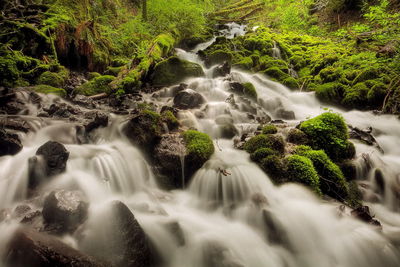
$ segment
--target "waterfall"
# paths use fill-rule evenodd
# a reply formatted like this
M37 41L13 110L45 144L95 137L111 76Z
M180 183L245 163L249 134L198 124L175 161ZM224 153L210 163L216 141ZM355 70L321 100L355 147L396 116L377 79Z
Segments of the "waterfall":
M164 191L158 187L150 165L137 147L124 138L120 131L126 117L122 115L112 115L112 120L108 127L96 130L89 144L78 144L75 125L54 120L39 126L35 132L23 137L24 149L16 155L0 157L0 209L12 209L25 201L28 194L28 159L34 155L38 147L50 139L62 142L70 153L66 172L57 176L38 190L41 194L58 188L82 190L91 203L84 241L73 236L77 249L87 251L96 250L96 242L106 242L103 224L107 217L104 206L109 200L120 199L131 209L163 259L164 265L170 267L215 267L219 266L240 267L263 267L267 266L286 267L312 266L327 267L396 267L400 266L400 149L400 122L395 116L387 115L378 116L371 112L347 111L321 104L312 92L295 92L258 74L251 74L233 69L229 79L239 82L251 82L256 88L258 100L251 102L239 95L232 94L226 77L213 78L209 77L191 78L184 81L189 88L203 95L206 102L198 109L180 110L177 117L183 127L194 128L210 135L214 140L216 150L214 154L192 178L190 183L178 190ZM374 147L355 142L357 154L357 181L363 188L366 204L370 206L371 212L383 225L382 231L351 217L347 208L342 211L337 203L320 199L304 186L290 183L278 186L254 163L246 152L234 148L232 137L226 138L227 129L240 136L257 128L258 122L254 119L249 119L249 115L262 117L267 115L276 119L278 108L294 112L295 119L286 121L288 125L295 126L301 121L324 112L326 107L341 113L349 124L362 129L371 126L384 154ZM144 99L168 106L172 105L172 86L155 94L146 94ZM178 50L177 55L182 58L203 64L196 53L214 43L214 38L190 51ZM16 226L16 220L8 219L0 223L0 254L8 237L7 230ZM229 38L244 34L245 26L230 23L220 34ZM177 235L164 226L177 222L181 230L181 240L177 240ZM275 43L273 52L276 59L281 57L279 49ZM184 164L182 160L182 177L184 177Z

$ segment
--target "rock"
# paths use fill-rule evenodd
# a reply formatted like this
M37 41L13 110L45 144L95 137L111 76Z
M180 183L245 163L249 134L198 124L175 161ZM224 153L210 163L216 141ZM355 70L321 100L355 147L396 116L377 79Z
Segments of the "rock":
M27 133L31 130L31 128L28 123L26 119L19 117L15 117L17 118L8 118L2 121L0 121L0 128L8 129L17 131Z
M172 185L174 187L179 187L181 184L182 171L181 160L186 154L186 148L183 143L183 139L179 133L177 134L171 134L163 135L160 141L157 145L154 150L153 157L156 170L163 175L169 178L170 182L168 184L162 183L168 187Z
M160 62L156 65L153 72L150 77L151 84L157 87L168 86L178 83L183 80L190 77L199 77L204 76L204 72L202 68L199 64L180 59L174 56Z
M151 112L142 112L139 114L134 116L124 125L122 130L125 135L129 138L131 142L147 150L148 151L152 151L155 145L157 144L161 137L161 120L158 114Z
M380 147L376 140L371 133L372 132L372 128L366 129L367 130L362 130L356 127L349 126L350 132L349 131L349 136L350 138L359 140L368 145L376 147L380 152L384 153L383 149Z
M82 193L78 191L74 191L58 190L50 193L45 199L42 213L45 223L53 229L57 229L61 233L68 232L72 232L76 230L79 225L83 223L86 219L88 214L88 209L89 205Z
M228 124L221 125L219 126L220 136L222 138L226 139L230 139L239 134L239 132L236 127L232 124L230 123L226 123Z
M232 54L229 52L222 50L217 50L207 55L205 61L206 66L209 67L217 64L221 64L225 62L232 62Z
M36 156L40 156L43 161L44 174L48 176L57 175L66 171L66 164L69 157L69 153L64 146L60 143L53 141L49 141L37 149Z
M181 109L186 109L197 108L201 106L205 101L202 95L191 89L186 89L184 90L179 92L174 98L174 106Z
M94 100L93 99L83 95L79 95L79 94L73 98L72 102L78 105L88 108L96 108L96 105Z
M108 115L102 112L95 112L93 113L87 113L84 115L90 118L88 122L84 125L86 133L89 133L95 129L102 127L106 127L108 124Z
M128 207L123 203L119 201L113 201L108 206L106 212L102 217L104 221L101 222L100 234L96 232L94 236L89 236L83 247L89 254L101 259L109 261L111 266L122 267L146 267L155 266L157 257L149 239L136 219Z
M9 133L2 129L0 129L0 156L10 155L14 155L21 151L23 146L22 145L19 138L16 134Z
M218 66L213 69L213 72L212 77L214 78L219 77L223 77L229 74L230 74L231 70L231 66L229 62L225 61L223 64Z
M168 231L169 231L174 238L178 246L184 246L186 243L184 233L179 223L180 222L174 221L163 224Z
M351 211L351 215L356 218L369 224L382 228L382 227L381 223L377 220L373 218L370 213L369 208L368 206L362 206L360 207L355 209Z
M13 217L16 217L17 218L22 216L30 211L31 211L31 207L29 205L23 204L24 205L19 205L15 208L13 213Z
M289 111L281 108L276 111L276 115L279 119L290 120L295 120L295 113L293 111Z
M28 213L21 219L20 223L28 226L33 229L37 231L43 231L45 227L44 225L44 221L42 216L42 212L38 211L33 211Z
M80 114L81 112L78 108L73 106L66 103L61 103L63 102L59 103L52 104L47 108L43 108L43 110L47 112L51 117L60 118L65 118L72 119L70 118L74 115Z
M79 267L93 267L108 266L98 262L94 259L74 249L63 243L54 237L25 228L19 228L13 235L7 247L5 259L4 261L10 266L17 267L24 267L28 266L33 267L55 267L53 266L64 267L70 266Z
M289 130L287 138L287 141L298 145L306 145L309 141L307 135L302 131L296 128L293 128Z
M202 247L203 257L203 266L212 267L244 267L244 265L239 262L234 256L230 250L225 247L221 244L216 242L209 241L204 243Z
M170 90L170 95L173 97L175 97L179 92L184 90L187 89L188 89L188 84L182 83L177 86L172 87Z

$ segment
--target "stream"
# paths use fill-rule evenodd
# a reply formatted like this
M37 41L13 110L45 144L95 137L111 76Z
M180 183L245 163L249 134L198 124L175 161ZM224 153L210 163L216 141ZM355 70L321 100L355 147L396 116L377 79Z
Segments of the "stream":
M325 267L400 267L400 121L393 115L376 115L372 112L352 110L347 111L320 103L313 92L293 91L261 75L248 73L234 69L225 77L212 78L214 66L207 68L196 53L212 44L215 39L199 45L191 51L176 50L178 57L201 64L206 75L200 78L191 78L184 81L191 89L201 94L207 101L200 108L179 111L178 118L183 126L196 128L214 139L215 153L194 175L184 189L165 191L158 186L150 165L140 150L132 145L121 131L127 116L112 114L108 127L96 129L90 144L78 144L74 124L58 121L30 119L35 130L22 136L23 149L17 155L0 157L0 209L12 210L26 199L28 192L28 160L42 144L50 140L61 142L70 153L66 171L41 188L41 192L49 192L55 189L78 189L84 193L90 204L88 220L80 238L72 235L62 235L62 240L71 246L86 253L103 258L107 251L96 251L96 243L108 241L103 240L104 232L113 231L104 226L107 219L106 205L111 200L120 200L129 207L163 259L163 266L178 267L242 267L263 267L267 266L286 267L312 266ZM301 121L325 112L327 108L342 114L348 124L361 129L372 127L372 133L384 152L373 146L368 146L356 140L351 140L356 146L357 180L364 196L364 203L382 224L382 231L350 216L350 208L345 208L342 215L338 210L342 203L320 199L305 187L290 183L279 186L274 185L267 175L251 160L249 154L234 147L233 139L226 139L220 121L234 124L238 136L254 131L260 124L248 115L250 110L258 116L269 116L273 119L281 119L282 110L295 112L295 119L283 119L290 126L295 126ZM232 93L228 84L232 82L250 82L255 86L258 96L257 103L251 103L242 97L234 95L235 106L227 100ZM169 106L173 105L173 85L154 94L147 94L143 97L148 102ZM11 218L0 223L0 255L4 250L7 241L19 222ZM229 38L245 34L245 25L229 24L229 29L219 33ZM163 226L176 221L181 229L184 242L177 242L177 236ZM374 171L379 168L384 176L384 193L380 192L374 178ZM41 96L48 101L60 101L54 96ZM35 113L33 104L24 117ZM228 176L221 173L220 168L229 171ZM34 200L35 205L40 208L41 202Z

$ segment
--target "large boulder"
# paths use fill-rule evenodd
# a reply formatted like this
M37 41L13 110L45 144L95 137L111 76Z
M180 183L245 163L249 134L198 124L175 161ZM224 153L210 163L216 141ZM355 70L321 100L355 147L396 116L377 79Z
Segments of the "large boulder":
M29 187L32 189L36 187L41 184L46 177L57 175L66 171L66 164L69 157L69 153L64 146L60 143L53 141L49 141L37 149L36 156L29 158Z
M191 89L187 89L180 91L174 98L174 106L181 109L186 109L197 108L201 106L205 101L202 95Z
M13 235L7 247L4 261L8 266L19 267L24 267L28 266L33 267L51 267L55 266L62 267L72 266L77 267L90 267L107 266L107 265L100 263L94 259L68 246L54 237L25 228L20 228Z
M146 150L151 151L158 142L161 137L162 129L161 124L161 116L157 113L149 110L145 110L134 116L124 125L123 129L123 133L129 138L131 142Z
M42 214L47 227L61 233L68 232L72 232L76 230L80 224L82 224L86 219L88 215L88 209L89 205L84 196L80 191L74 191L58 190L50 193L45 199Z
M0 128L0 156L10 155L14 155L18 153L22 149L22 145L19 138L17 134L8 133L4 130Z
M157 87L168 86L179 83L181 81L189 77L197 77L204 76L204 72L202 68L199 64L180 59L174 56L162 61L156 65L152 74L150 80L153 85Z
M155 266L157 258L149 239L136 219L128 207L123 203L119 201L113 201L107 208L102 216L101 226L98 231L91 235L87 235L81 246L87 253L96 257L110 262L111 266L122 267L144 267Z

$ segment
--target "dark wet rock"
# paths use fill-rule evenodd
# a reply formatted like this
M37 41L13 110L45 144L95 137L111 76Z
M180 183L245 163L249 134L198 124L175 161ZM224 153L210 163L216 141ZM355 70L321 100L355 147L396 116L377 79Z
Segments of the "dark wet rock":
M42 213L45 223L50 226L51 230L52 228L58 229L60 233L67 232L73 232L81 224L86 220L88 213L88 209L89 205L82 193L78 191L74 191L58 190L50 193L45 199Z
M81 112L79 108L73 106L66 103L60 102L61 103L56 103L52 104L47 108L43 108L43 110L47 112L50 115L48 116L59 118L65 118L72 119L70 118L74 115L80 114Z
M219 77L223 77L229 74L230 74L231 70L231 64L229 62L225 61L224 63L218 66L213 69L213 75L212 73L213 78Z
M13 217L17 217L17 218L22 216L30 211L31 211L31 207L29 205L23 204L24 205L19 205L14 209L13 213Z
M154 165L158 173L162 174L166 178L170 181L161 181L163 186L170 187L177 187L181 185L182 170L182 166L181 160L186 154L186 148L183 143L183 139L180 133L175 134L169 134L163 135L159 143L155 148L153 153Z
M88 108L96 108L96 105L94 100L93 99L83 95L79 95L78 93L72 100L72 102L83 107Z
M95 129L102 127L106 127L108 124L108 115L102 112L92 112L90 113L86 113L85 116L88 120L84 125L86 133L89 133Z
M350 132L349 131L349 136L350 138L359 140L368 145L376 147L377 149L383 153L384 153L383 149L381 148L374 137L371 133L372 132L372 128L369 128L365 130L362 130L356 127L349 126Z
M289 247L290 249L290 244L289 240L285 231L281 226L279 222L274 218L273 214L270 210L266 209L263 209L261 214L262 220L265 226L267 238L272 243L281 245L285 247Z
M23 146L22 145L20 140L17 134L8 133L8 132L2 129L0 129L0 156L10 155L14 155L21 151Z
M374 219L374 216L371 216L370 211L368 206L362 206L360 207L355 209L351 211L351 215L356 218L369 224L382 228L382 226L380 222L378 220Z
M184 90L188 89L188 84L182 83L177 86L172 86L174 87L170 88L170 94L173 98L174 97L180 92Z
M385 178L383 173L381 169L375 169L374 174L374 179L378 189L380 192L380 193L384 194L385 192Z
M234 93L239 95L243 95L243 93L245 89L242 83L236 82L231 82L230 84L229 82L230 90L230 91Z
M256 121L260 124L264 124L263 125L268 123L271 122L271 117L267 115L265 115L261 117L256 117Z
M31 128L27 122L27 121L20 117L15 117L17 118L7 118L3 120L0 121L0 128L17 131L27 133L31 130Z
M25 109L25 105L22 101L18 99L16 91L7 89L7 88L2 87L1 86L2 90L0 90L0 110L4 112L6 114L12 115L21 113L21 111Z
M168 111L172 112L174 116L177 116L179 112L179 109L169 106L164 106L161 108L161 112L159 113L163 114L161 113Z
M94 259L74 249L63 243L54 237L25 228L19 228L13 235L8 245L5 256L5 261L9 266L18 267L55 267L53 266L64 267L70 266L79 267L90 267L107 266L98 262Z
M230 250L222 245L216 242L215 242L210 241L205 243L204 244L202 248L203 256L203 262L204 266L211 267L243 267L245 266L238 261L234 256Z
M140 113L133 116L124 126L122 130L123 132L129 139L132 143L141 147L147 150L147 151L151 151L161 138L161 132L160 119L152 114L150 113Z
M174 98L174 106L181 109L188 109L197 108L201 106L205 101L205 100L202 95L191 89L186 89L184 90L179 92Z
M235 126L233 125L235 124L228 123L227 124L221 125L219 127L221 138L230 139L239 134L239 132Z
M281 108L276 111L276 115L278 119L290 120L294 120L295 118L295 113L293 111L289 111Z
M20 223L28 226L33 229L37 231L43 231L45 227L43 217L41 212L37 210L36 211L32 211L27 213L20 221Z
M168 222L164 224L165 228L170 232L176 242L178 246L184 246L186 243L184 233L179 223L180 222L174 221L170 222Z
M89 240L87 240L87 247L83 248L89 254L109 262L114 266L119 267L148 267L156 265L158 256L155 252L153 246L132 212L130 210L125 204L119 201L113 201L107 208L107 217L101 224L101 234L94 236Z

